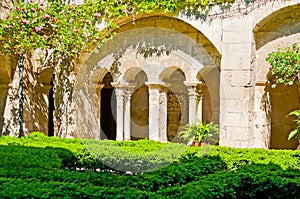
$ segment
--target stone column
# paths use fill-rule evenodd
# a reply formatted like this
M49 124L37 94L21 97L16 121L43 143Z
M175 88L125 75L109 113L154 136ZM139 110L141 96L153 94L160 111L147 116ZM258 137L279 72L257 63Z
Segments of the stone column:
M125 99L124 122L124 139L126 140L130 140L131 136L130 137L131 127L131 98L133 91L134 93L135 85L128 85L128 86L125 91Z
M189 123L195 123L196 121L197 115L198 101L197 84L199 83L193 83L185 82L186 87L187 86L189 102Z
M152 140L159 141L163 141L163 142L167 141L167 92L166 85L162 83L146 83L149 89L149 139Z
M159 121L160 111L160 85L156 83L146 83L149 89L149 139L152 140L159 141L159 135L160 125Z
M199 87L198 92L197 90L198 94L198 102L197 109L196 120L198 120L202 121L203 119L203 94L204 84L202 83Z
M166 87L162 87L160 91L159 102L160 107L159 116L159 141L163 142L167 142L167 89Z
M116 128L116 140L119 141L123 141L124 139L124 93L124 88L120 85L115 84L117 83L112 83L112 84L115 88L116 101L117 105L117 119L116 123L117 127Z

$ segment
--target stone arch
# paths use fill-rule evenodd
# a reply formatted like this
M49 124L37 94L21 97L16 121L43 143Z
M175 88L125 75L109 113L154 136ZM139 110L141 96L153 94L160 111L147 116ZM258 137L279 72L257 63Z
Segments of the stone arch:
M300 25L300 19L299 21L300 15L300 3L297 4L288 6L287 6L273 12L266 16L260 21L256 24L253 30L254 32L255 41L256 47L257 50L264 46L265 45L279 38L285 37L299 33Z
M129 88L136 87L135 82L135 78L143 71L147 77L147 82L141 86L145 89L147 88L149 99L154 99L159 101L149 103L149 109L158 110L156 106L164 96L165 92L165 85L161 84L163 80L171 78L172 72L167 73L169 67L176 66L184 74L186 82L192 87L190 83L198 83L197 72L207 65L220 67L220 54L208 39L200 32L183 21L169 17L163 16L153 16L147 17L136 20L133 27L131 22L120 25L119 33L111 40L101 46L97 52L91 54L78 68L77 84L85 85L102 78L103 71L109 71L112 75L118 104L117 109L126 110L128 99ZM128 127L128 122L126 122L126 114L132 115L132 111L129 113L125 111L122 115L117 114L117 140L124 140L134 137L127 131L133 126ZM159 122L157 118L151 118L149 113L149 139L162 140L167 141L162 137L165 135L159 133L164 126L161 124L150 127L152 121ZM161 113L156 113L161 117L166 117ZM164 24L158 25L163 18ZM154 19L156 25L151 24ZM165 77L159 76L164 73ZM171 23L164 23L169 20Z
M291 149L296 148L298 144L296 140L288 141L287 137L293 126L293 117L286 118L286 116L291 110L300 109L300 104L297 85L289 86L284 86L280 85L274 88L269 85L267 75L269 72L269 65L265 60L270 52L276 51L280 48L288 47L297 41L299 44L300 32L300 5L298 2L297 4L284 7L270 14L257 23L253 30L256 48L255 86L255 106L256 112L255 133L254 138L258 141L262 142L266 148L287 149Z
M135 66L136 67L132 67L127 70L126 71L122 77L121 83L132 83L139 84L138 79L135 78L137 77L140 72L141 74L141 72L145 74L147 80L148 78L145 72L140 68Z
M53 73L53 68L45 68L42 70L38 71L37 80L37 85L34 92L32 103L34 104L32 107L31 114L35 116L35 120L37 120L37 127L38 131L39 131L43 132L49 136L54 136L55 131L54 124L54 109L55 111L54 102L53 79L54 78Z
M206 52L212 57L218 67L220 67L221 54L219 52L220 46L216 46L217 41L212 41L208 38L211 34L207 33L207 34L202 33L198 25L198 27L191 23L191 21L178 17L173 17L157 13L150 14L137 15L133 21L131 17L125 18L117 22L120 28L116 31L119 33L130 30L139 28L143 28L152 27L156 28L172 30L185 35L197 42L199 45L204 47Z
M127 89L128 89L125 101L130 104L130 132L124 132L130 135L130 139L135 140L139 139L148 138L149 134L149 95L148 88L146 84L148 80L147 73L146 75L145 71L139 68L130 68L124 75L123 79L127 81L128 85ZM126 122L127 117L124 121ZM125 107L126 110L126 105Z
M148 64L146 63L139 63L147 60L153 64L153 59L159 57L158 61L162 62L168 60L169 62L168 56L174 55L184 57L190 56L190 60L186 60L194 67L198 68L199 63L202 65L213 65L220 66L221 55L214 45L207 39L207 37L191 25L179 19L160 15L145 15L137 17L134 23L133 22L125 19L120 22L120 28L117 30L118 34L111 40L101 46L97 52L93 53L86 57L84 62L76 67L79 75L83 74L87 75L96 68L105 68L110 71L112 64L116 61L125 61L130 63L138 67ZM155 47L161 47L165 45L164 51L161 55L144 58L143 55L139 54L138 53L142 46L148 44ZM131 50L133 60L124 58L126 53L128 56ZM117 71L123 74L128 68L121 63L124 71ZM172 53L166 53L167 50ZM159 64L163 66L165 64Z

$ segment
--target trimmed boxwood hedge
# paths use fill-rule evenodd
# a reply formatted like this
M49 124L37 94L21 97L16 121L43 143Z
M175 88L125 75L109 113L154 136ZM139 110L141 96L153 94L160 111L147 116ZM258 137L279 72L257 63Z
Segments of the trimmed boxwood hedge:
M162 143L146 140L122 142L69 139L64 139L52 137L46 137L38 132L30 136L19 139L12 137L0 137L0 198L297 198L300 194L300 151L282 150L247 149L237 149L216 146L198 147L188 147L182 144ZM129 171L135 175L128 175L123 171ZM123 172L116 170L120 168Z

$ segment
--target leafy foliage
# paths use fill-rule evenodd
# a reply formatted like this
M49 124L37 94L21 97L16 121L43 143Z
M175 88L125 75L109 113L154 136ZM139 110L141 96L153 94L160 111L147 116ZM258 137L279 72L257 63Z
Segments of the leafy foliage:
M161 143L147 140L123 142L109 141L99 141L57 138L53 137L47 137L40 133L34 133L33 135L19 139L12 137L0 137L0 182L0 198L133 198L253 198L296 198L299 194L300 151L252 149L238 149L214 146L210 148L189 147L179 158L161 169L137 175L128 175L120 173L106 167L100 170L95 171L97 159L93 157L81 142L91 142L92 146L98 144L107 151L109 143L113 144L113 149L120 148L125 150L114 153L110 149L111 158L117 162L125 159L121 157L136 158L124 154L124 151L140 155L159 151L170 145L174 145L174 151L181 145L170 143ZM168 157L164 154L156 153L157 156ZM172 151L165 151L165 153L172 153ZM109 158L109 152L105 155Z
M214 136L219 134L219 130L218 125L213 123L213 122L208 123L208 124L200 120L198 120L198 123L196 123L188 124L184 126L182 131L180 132L179 133L179 137L184 139L185 140L193 140L197 142L199 142L212 139Z
M270 63L270 70L272 75L271 80L272 83L277 84L292 85L297 82L300 86L300 49L297 43L295 43L290 47L288 47L283 49L279 49L278 51L270 53L266 59L266 61ZM300 110L296 110L291 112L288 116L294 115L298 118L295 121L297 126L296 127L292 132L290 132L288 139L289 140L294 137L295 137L300 139L299 134L300 136Z
M177 1L175 0L156 0L151 1L129 0L116 1L106 0L87 0L80 4L69 4L61 0L44 1L30 0L27 4L22 3L16 4L7 17L0 22L0 39L2 42L2 52L6 54L19 54L32 51L38 48L42 48L55 49L59 56L73 56L86 50L91 50L90 45L95 46L104 42L113 35L112 30L117 27L115 22L121 18L146 13L156 12L171 13L183 12L187 15L196 15L201 16L202 12L208 9L214 5L219 5L233 3L235 0L202 0L204 1L192 0ZM105 25L105 29L102 25Z
M253 164L251 165L243 166L234 171L225 171L217 172L213 174L204 176L198 180L179 187L170 187L160 192L159 193L165 197L172 198L297 198L300 193L300 178L299 171L294 169L282 170L279 166L272 164L263 165L261 164Z
M299 47L297 43L295 43L290 47L288 47L283 49L279 49L278 51L270 53L266 59L266 60L271 66L270 65L270 69L272 76L272 80L271 78L272 83L276 84L280 84L291 85L300 80L300 52Z

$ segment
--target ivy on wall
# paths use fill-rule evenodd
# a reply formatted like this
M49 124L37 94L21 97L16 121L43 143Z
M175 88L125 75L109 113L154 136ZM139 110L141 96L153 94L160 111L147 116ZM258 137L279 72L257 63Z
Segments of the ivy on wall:
M17 55L21 53L31 52L38 48L48 48L55 49L59 59L62 55L70 57L73 57L86 50L91 51L88 47L101 44L113 35L112 30L117 27L114 22L123 17L132 16L143 13L159 12L162 13L173 13L182 12L188 15L201 15L204 11L209 9L215 5L227 5L233 3L235 0L164 0L138 1L140 0L119 0L115 1L109 0L88 0L81 4L69 4L61 0L54 0L44 3L43 1L29 0L28 4L20 3L15 5L6 18L0 21L0 39L2 46L1 53L8 54ZM102 31L98 31L101 24L106 26ZM249 1L245 0L246 4Z

